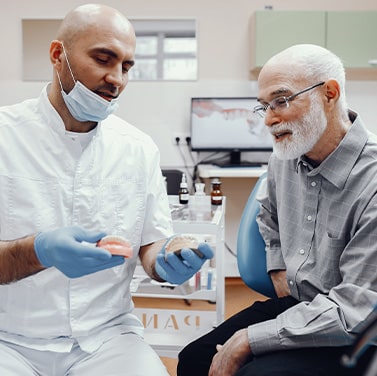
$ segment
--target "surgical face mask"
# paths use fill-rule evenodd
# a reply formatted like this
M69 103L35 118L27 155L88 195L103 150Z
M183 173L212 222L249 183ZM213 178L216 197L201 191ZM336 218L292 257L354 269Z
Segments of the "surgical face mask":
M73 80L75 84L72 90L67 94L63 89L59 74L57 73L63 99L72 116L77 120L81 122L89 121L100 122L106 118L118 108L117 98L110 101L106 100L90 90L79 81L75 80L63 44L62 44L65 57Z

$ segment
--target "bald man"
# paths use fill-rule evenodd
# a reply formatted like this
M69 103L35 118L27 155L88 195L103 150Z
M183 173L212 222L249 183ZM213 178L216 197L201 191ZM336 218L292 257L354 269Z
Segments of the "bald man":
M180 258L173 254L165 255L165 242L174 235L166 191L160 168L160 153L151 138L113 114L118 105L118 99L128 83L128 73L134 64L135 33L128 19L115 9L103 5L87 4L68 12L50 48L50 58L53 68L53 78L37 98L0 109L0 367L0 375L119 375L166 376L167 372L159 357L143 339L143 325L133 313L130 286L138 257L149 276L156 280L179 284L190 278L213 253L207 243L199 245L203 258L188 248L182 249ZM120 236L128 240L127 252L134 255L126 259L96 245L106 234Z
M258 81L259 90L258 99L260 104L253 110L262 116L274 142L274 151L269 162L266 191L261 193L260 201L259 228L266 244L267 268L273 282L278 298L257 302L229 319L211 332L188 345L179 355L178 376L194 376L327 375L363 375L375 348L370 348L353 368L345 369L341 363L341 356L349 351L355 337L361 330L364 322L373 311L377 301L377 281L375 277L377 265L377 144L375 136L371 135L355 112L348 110L345 95L345 75L343 66L339 58L324 48L313 45L295 45L272 57L261 70Z

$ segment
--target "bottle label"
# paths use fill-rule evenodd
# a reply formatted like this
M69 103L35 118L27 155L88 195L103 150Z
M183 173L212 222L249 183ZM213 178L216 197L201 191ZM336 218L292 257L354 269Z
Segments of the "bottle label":
M211 199L212 204L219 205L222 203L222 196L212 196Z
M182 193L179 195L179 199L180 203L187 203L189 200L189 193Z

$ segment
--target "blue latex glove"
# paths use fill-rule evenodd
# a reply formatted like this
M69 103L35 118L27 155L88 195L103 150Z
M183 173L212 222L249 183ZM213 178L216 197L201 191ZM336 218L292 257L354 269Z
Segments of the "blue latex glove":
M198 246L198 250L203 254L203 258L199 257L191 248L182 248L180 257L173 253L169 253L165 255L165 244L157 256L155 267L157 274L164 280L173 284L181 284L192 277L201 267L206 260L210 259L215 255L208 243L200 243Z
M91 243L95 243L102 238L106 234L102 232L87 231L77 226L73 226L59 229L47 232L42 232L36 235L34 242L34 248L37 256L41 264L45 267L49 267L54 266L69 278L75 278L79 277L122 264L125 258L121 256L112 256L111 253L104 249L81 243L83 241Z

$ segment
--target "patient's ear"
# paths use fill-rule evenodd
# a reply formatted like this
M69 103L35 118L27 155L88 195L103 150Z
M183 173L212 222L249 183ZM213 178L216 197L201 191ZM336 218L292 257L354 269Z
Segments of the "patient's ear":
M332 100L335 104L340 96L340 86L338 82L334 79L329 79L331 80L326 81L324 85L324 87L325 95L327 99L327 103L330 103Z

